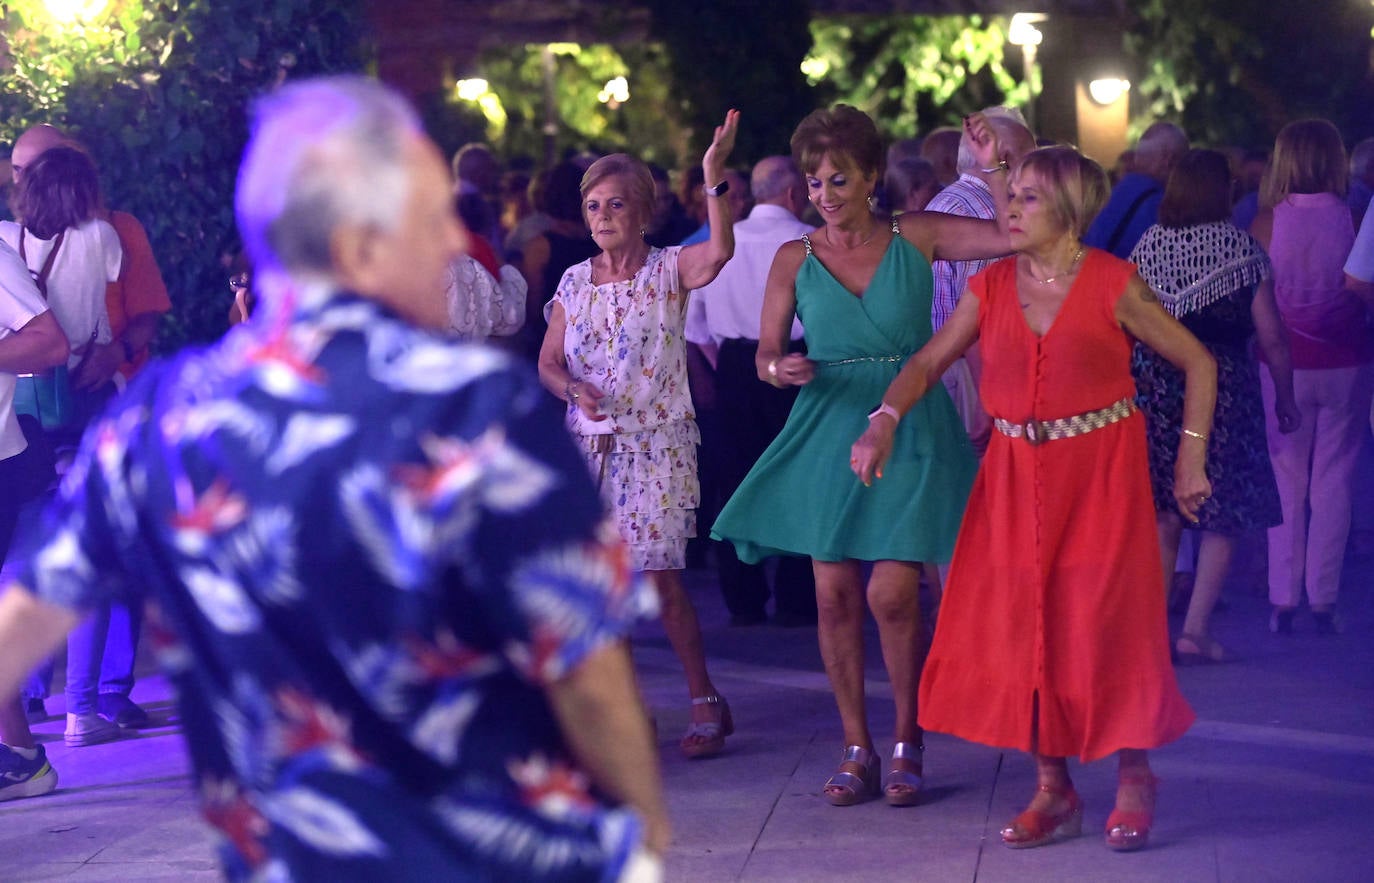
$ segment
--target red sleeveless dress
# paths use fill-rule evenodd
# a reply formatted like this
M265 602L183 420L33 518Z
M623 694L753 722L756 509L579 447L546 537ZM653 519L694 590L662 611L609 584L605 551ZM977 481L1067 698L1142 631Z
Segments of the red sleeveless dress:
M1040 754L1095 760L1123 748L1151 749L1183 735L1195 717L1178 688L1170 660L1165 601L1143 415L1137 411L1122 421L1075 437L1032 444L994 431L971 495L956 546L933 644L919 685L920 723L924 728L995 746L1029 751L1037 706ZM1072 416L1103 408L1136 393L1130 369L1132 339L1117 323L1113 311L1135 267L1104 252L1090 249L1052 327L1040 338L1030 330L1017 300L1014 258L999 262L973 278L969 286L979 300L980 348L985 361L979 394L989 415L1020 423Z

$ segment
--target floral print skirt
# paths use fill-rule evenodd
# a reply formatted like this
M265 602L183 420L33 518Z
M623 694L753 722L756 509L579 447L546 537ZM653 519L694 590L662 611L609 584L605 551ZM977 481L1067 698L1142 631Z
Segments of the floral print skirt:
M641 432L578 436L577 442L624 541L629 545L632 567L642 571L684 569L686 541L696 535L695 511L700 499L697 469L697 447L700 437L695 420L684 420Z

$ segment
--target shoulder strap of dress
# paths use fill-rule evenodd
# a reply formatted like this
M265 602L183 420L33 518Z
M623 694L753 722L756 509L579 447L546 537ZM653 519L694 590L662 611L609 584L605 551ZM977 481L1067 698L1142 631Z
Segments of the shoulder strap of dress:
M804 245L806 253L809 256L813 254L812 246L808 234L802 234L800 238Z

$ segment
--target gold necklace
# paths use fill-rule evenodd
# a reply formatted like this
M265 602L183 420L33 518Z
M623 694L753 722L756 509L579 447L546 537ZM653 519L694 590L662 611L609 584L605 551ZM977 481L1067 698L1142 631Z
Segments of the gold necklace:
M881 225L875 223L868 237L855 246L834 245L829 234L830 226L825 226L825 237L828 245L844 250L851 251L864 246L873 240L877 233L881 229Z
M1028 266L1027 269L1031 279L1037 283L1043 285L1048 285L1067 275L1071 275L1075 270L1085 253L1085 249L1080 246L1067 269L1044 279L1037 278Z

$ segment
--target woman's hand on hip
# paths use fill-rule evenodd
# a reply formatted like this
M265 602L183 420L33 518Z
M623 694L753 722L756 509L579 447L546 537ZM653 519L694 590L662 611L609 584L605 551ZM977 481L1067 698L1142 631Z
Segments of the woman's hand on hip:
M1279 431L1283 434L1289 434L1300 428L1302 423L1302 415L1295 402L1291 401L1285 402L1276 400L1275 407L1275 417Z
M768 370L770 383L779 387L807 385L814 377L815 371L813 362L805 356L797 353L792 353L772 361Z

